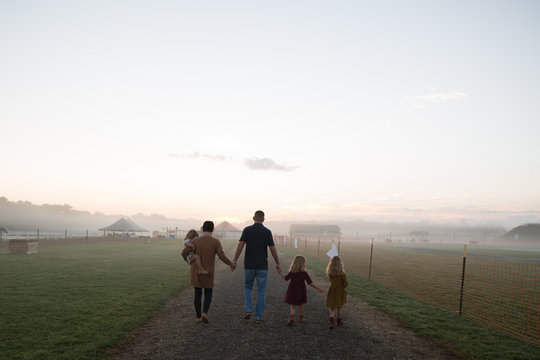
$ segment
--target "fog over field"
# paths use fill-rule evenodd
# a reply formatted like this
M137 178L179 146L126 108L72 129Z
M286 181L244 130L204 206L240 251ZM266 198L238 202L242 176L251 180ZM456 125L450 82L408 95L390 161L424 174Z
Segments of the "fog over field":
M75 209L69 205L53 205L47 204L39 205L28 202L13 202L1 196L0 201L0 227L4 227L12 231L21 231L32 232L38 229L43 232L61 232L65 230L77 232L83 232L87 230L96 233L98 229L111 224L122 217L128 217L150 231L172 229L186 230L192 228L199 229L205 219L198 219L194 218L180 219L169 218L158 214L106 214L98 212L92 213L87 211ZM277 234L289 234L290 225L296 223L306 223L324 225L339 225L344 240L367 240L372 237L378 240L392 239L396 241L426 238L434 242L467 242L471 240L480 241L496 239L510 230L499 224L470 224L464 221L457 224L421 221L415 222L372 222L359 219L346 221L334 219L311 221L307 219L302 221L275 221L271 219L267 219L264 224ZM246 214L246 221L232 224L240 229L252 223L250 218L253 214ZM216 226L219 221L215 219L208 219L216 221Z

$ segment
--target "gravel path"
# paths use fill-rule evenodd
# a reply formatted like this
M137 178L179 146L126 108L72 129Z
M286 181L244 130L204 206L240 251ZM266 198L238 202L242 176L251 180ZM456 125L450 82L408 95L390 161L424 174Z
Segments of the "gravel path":
M330 330L327 325L328 313L325 303L325 296L308 286L308 302L305 306L306 322L287 326L289 306L283 302L288 283L281 279L273 266L273 259L269 260L271 268L267 289L267 305L263 323L243 319L243 260L239 259L239 268L233 273L218 259L212 305L209 311L209 324L196 324L193 306L193 289L189 288L170 298L165 307L154 316L145 326L129 336L124 343L110 351L116 360L151 359L225 359L229 360L244 359L443 359L457 359L432 343L415 336L408 330L401 327L386 315L351 297L344 307L344 326ZM328 280L311 276L315 283L326 289L330 286ZM284 272L291 261L280 254Z

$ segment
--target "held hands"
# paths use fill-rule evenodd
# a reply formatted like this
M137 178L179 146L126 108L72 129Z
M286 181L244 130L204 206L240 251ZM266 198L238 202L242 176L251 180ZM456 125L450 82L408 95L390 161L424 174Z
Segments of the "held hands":
M230 266L231 270L232 273L235 269L236 269L237 265L234 261Z

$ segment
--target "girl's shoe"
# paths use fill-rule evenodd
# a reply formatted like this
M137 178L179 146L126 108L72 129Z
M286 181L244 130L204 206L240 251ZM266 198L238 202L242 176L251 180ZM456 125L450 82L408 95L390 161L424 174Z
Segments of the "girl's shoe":
M299 317L299 322L301 323L305 322L305 319L303 314L300 314Z
M335 319L334 317L330 317L329 320L329 328L332 329L335 325Z
M290 318L287 324L288 326L292 326L294 322L295 317L294 315L290 315Z
M337 326L342 326L343 324L343 322L341 318L338 318L337 321Z

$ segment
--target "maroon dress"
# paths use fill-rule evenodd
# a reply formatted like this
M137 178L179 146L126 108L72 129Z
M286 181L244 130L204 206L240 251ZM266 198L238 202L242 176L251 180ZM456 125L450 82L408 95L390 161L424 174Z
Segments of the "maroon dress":
M285 276L285 280L290 280L287 291L285 297L285 303L292 305L299 305L303 304L307 302L306 285L305 283L311 284L312 281L307 272L303 272L293 273L290 272Z

